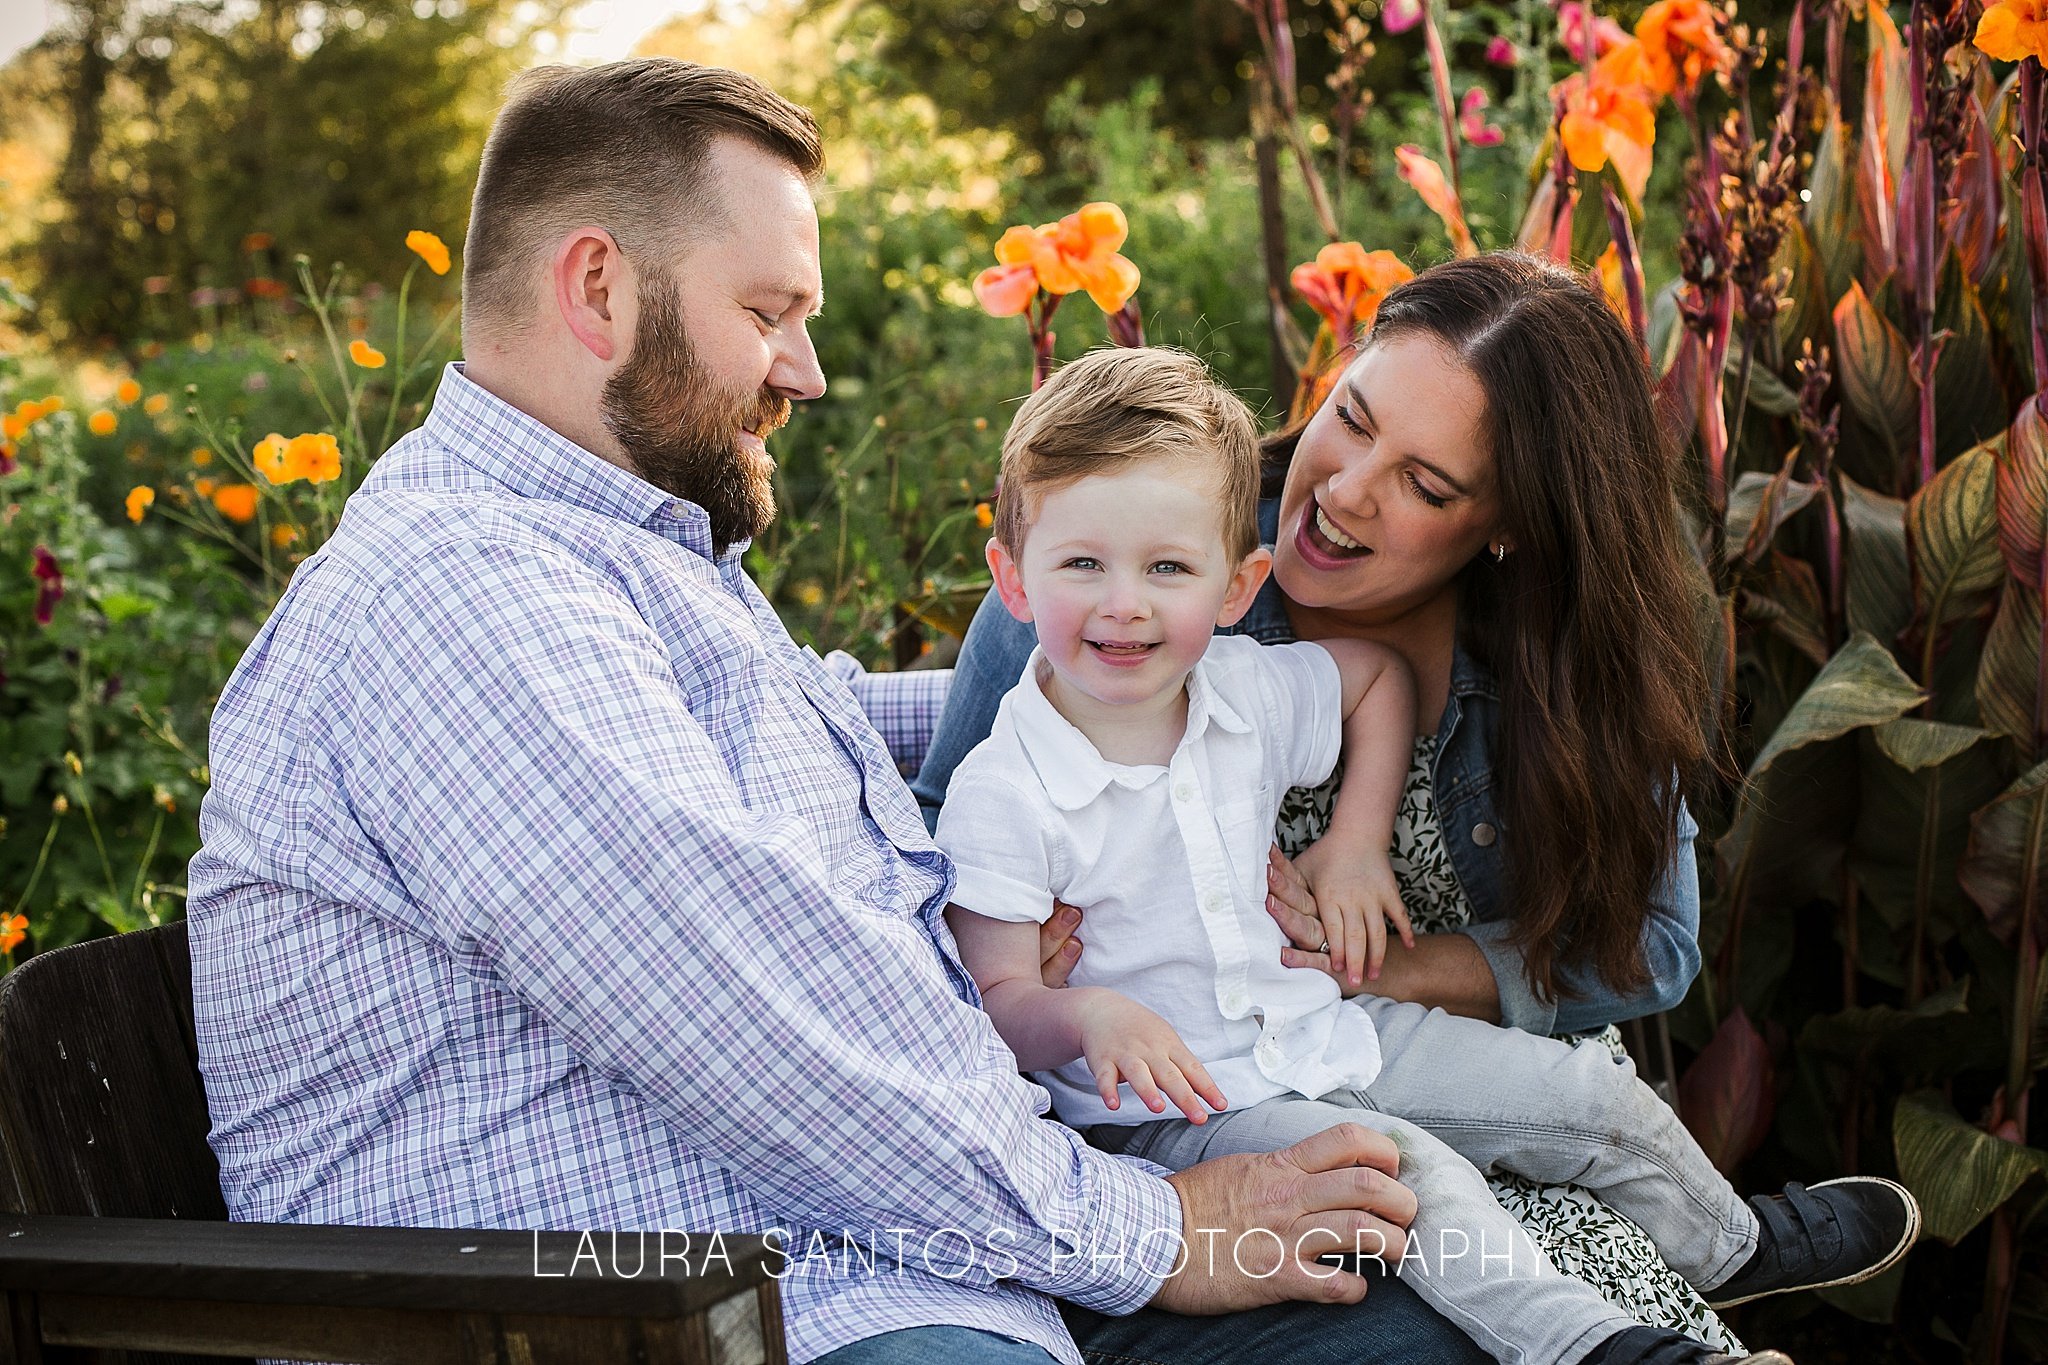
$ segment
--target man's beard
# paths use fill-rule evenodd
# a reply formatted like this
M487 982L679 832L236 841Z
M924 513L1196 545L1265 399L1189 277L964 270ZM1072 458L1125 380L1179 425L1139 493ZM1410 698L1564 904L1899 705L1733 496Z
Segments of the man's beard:
M684 327L676 284L665 272L646 272L632 356L604 385L601 411L606 426L643 479L670 494L701 506L707 512L714 558L736 542L759 536L775 516L772 465L766 457L740 445L738 432L748 429L764 436L788 420L790 403L768 390L738 395L718 388L698 363Z

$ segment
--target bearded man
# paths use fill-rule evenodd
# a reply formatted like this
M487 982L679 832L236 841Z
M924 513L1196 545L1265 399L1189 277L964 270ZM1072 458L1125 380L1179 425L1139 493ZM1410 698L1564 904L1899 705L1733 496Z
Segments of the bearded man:
M1478 1360L1468 1341L1398 1284L1332 1271L1315 1256L1382 1237L1396 1255L1413 1206L1386 1138L1346 1129L1269 1157L1230 1157L1177 1175L1095 1151L1054 1122L983 1014L941 918L953 877L854 693L790 637L741 567L741 552L773 515L767 435L826 386L806 328L823 303L812 181L822 156L810 116L743 75L660 59L530 73L515 85L487 143L465 252L464 363L449 367L426 422L384 456L246 653L218 706L189 910L200 1053L226 1201L235 1218L267 1221L555 1229L783 1231L797 1255L783 1284L792 1359L1078 1361L1078 1350L1159 1360ZM1287 1247L1268 1267L1228 1251L1240 1243ZM1198 1253L1175 1275L1169 1243L1185 1238ZM819 1244L862 1248L818 1263L801 1252Z

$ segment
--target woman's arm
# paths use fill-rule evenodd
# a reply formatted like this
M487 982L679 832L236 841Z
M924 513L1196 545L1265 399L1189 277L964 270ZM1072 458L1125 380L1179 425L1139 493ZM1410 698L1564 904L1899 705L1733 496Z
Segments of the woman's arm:
M1541 1001L1527 981L1520 952L1510 943L1511 921L1470 924L1454 932L1419 936L1413 951L1391 944L1373 993L1432 1006L1535 1033L1584 1032L1677 1006L1701 967L1697 937L1700 909L1699 879L1693 845L1699 829L1681 805L1678 840L1667 872L1653 895L1643 929L1643 948L1651 980L1643 991L1623 995L1606 986L1588 965L1558 972L1562 982L1582 992L1578 997ZM1309 892L1289 863L1274 853L1268 908L1295 946L1282 950L1283 964L1330 971L1328 956L1310 951L1323 935Z
M1037 641L1034 626L1013 619L994 592L989 592L977 610L958 656L944 707L916 778L910 784L929 830L934 828L955 767L990 732L1002 697L1018 681Z

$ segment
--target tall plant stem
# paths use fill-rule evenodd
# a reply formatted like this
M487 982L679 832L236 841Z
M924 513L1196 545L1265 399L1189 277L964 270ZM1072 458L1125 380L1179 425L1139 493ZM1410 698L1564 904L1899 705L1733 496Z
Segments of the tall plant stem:
M1279 160L1274 124L1276 118L1270 77L1263 65L1255 76L1252 125L1260 217L1261 243L1268 307L1269 363L1275 404L1284 404L1291 398L1295 387L1295 367L1287 350L1284 314L1286 291L1289 286L1286 229L1279 174Z
M1906 999L1909 1007L1919 1004L1925 994L1924 975L1926 930L1930 914L1942 797L1942 771L1939 764L1928 770L1928 784L1918 848Z
M1459 140L1455 98L1452 93L1447 57L1435 19L1433 0L1421 0L1425 45L1431 76L1432 92L1443 137L1447 173L1454 199L1462 204L1462 190L1458 152ZM1589 46L1592 20L1589 2L1585 19Z
M1936 270L1940 257L1936 235L1936 191L1929 125L1928 90L1938 56L1929 50L1923 0L1915 0L1910 17L1909 70L1911 74L1911 116L1905 180L1905 204L1900 223L1909 304L1914 332L1912 371L1920 388L1918 445L1915 487L1924 486L1934 477L1937 454L1935 370L1939 350L1934 333Z
M2020 137L2023 157L2020 169L2023 237L2032 285L2031 350L2035 387L2048 387L2048 182L2044 182L2041 141L2043 134L2043 70L2037 58L2024 59L2020 71Z

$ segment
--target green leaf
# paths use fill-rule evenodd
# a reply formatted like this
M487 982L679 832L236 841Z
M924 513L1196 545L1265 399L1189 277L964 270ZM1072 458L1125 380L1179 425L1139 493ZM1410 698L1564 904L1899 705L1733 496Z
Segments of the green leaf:
M1871 302L1858 283L1853 282L1832 311L1836 343L1835 364L1848 407L1866 425L1878 434L1893 452L1913 448L1917 434L1918 390L1910 371L1910 351L1903 337Z
M1813 569L1807 564L1774 551L1770 555L1772 570L1770 578L1762 583L1745 583L1737 592L1742 617L1765 626L1801 652L1817 666L1824 666L1828 658L1824 607Z
M1967 894L1983 909L1994 932L2009 942L2025 914L2039 917L2048 894L2048 763L2039 764L2022 775L2013 785L1972 817L1970 842L1958 868L1958 877Z
M2048 545L2048 415L2044 415L2039 394L2023 402L2009 429L2007 440L1996 456L1997 542L2010 575L2038 591L2043 583L2044 545Z
M1926 1233L1953 1246L2035 1175L2048 1173L2048 1153L1999 1139L1964 1121L1936 1091L1925 1091L1901 1098L1894 1112L1893 1131L1896 1156L1901 1178L1921 1205Z
M1820 484L1794 481L1791 476L1800 448L1794 447L1775 474L1743 471L1729 495L1726 538L1731 558L1753 564L1765 553L1780 526L1816 496Z
M102 595L98 600L99 607L110 623L117 625L132 618L150 613L157 608L158 602L131 592L115 591Z
M1874 733L1877 746L1891 761L1910 772L1939 765L1957 756L1979 740L1988 737L1988 732L1977 728L1906 717L1876 726Z
M2025 753L2034 751L2037 692L2041 682L2040 655L2042 620L2040 595L2021 582L2008 580L1984 645L1974 688L1983 725L2015 742Z
M1916 620L1934 629L1975 613L1984 605L1983 598L2004 580L2004 565L1997 550L1995 501L1996 455L1994 443L1985 443L1958 456L1907 501L1906 524L1914 576Z
M1860 727L1879 725L1903 716L1923 703L1925 697L1883 645L1866 634L1858 633L1829 661L1751 763L1748 775L1754 781L1785 751L1838 737Z
M1854 180L1850 170L1856 154L1855 138L1837 110L1830 107L1824 116L1826 126L1808 174L1809 197L1805 212L1806 235L1824 271L1819 283L1828 298L1839 298L1848 290L1862 262L1855 217L1857 212Z
M1841 513L1845 531L1845 608L1849 629L1867 632L1882 641L1894 641L1911 619L1911 583L1906 541L1904 501L1875 492L1838 473L1837 477L1842 496Z
M1934 323L1936 332L1948 332L1938 355L1935 370L1937 452L1961 450L2005 430L2011 410L1991 359L1990 326L1975 286L1956 252L1947 252L1938 277Z
M1774 269L1787 271L1786 300L1774 320L1779 355L1799 355L1801 341L1812 340L1816 346L1830 341L1832 322L1828 300L1838 297L1841 291L1828 289L1828 275L1815 249L1811 235L1803 222L1795 218L1789 223L1774 262ZM1786 387L1775 373L1769 377L1780 388ZM1796 410L1797 398L1787 387L1786 392Z

